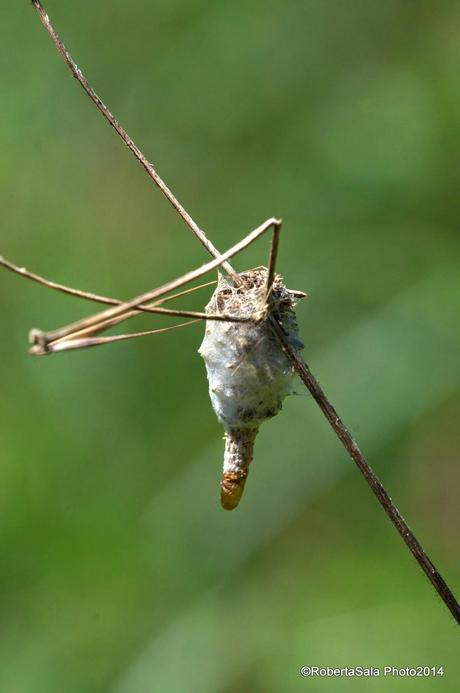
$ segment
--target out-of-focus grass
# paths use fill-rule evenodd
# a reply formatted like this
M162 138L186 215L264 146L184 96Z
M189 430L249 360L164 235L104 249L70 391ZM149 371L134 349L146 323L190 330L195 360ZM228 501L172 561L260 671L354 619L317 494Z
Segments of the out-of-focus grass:
M208 404L204 368L196 352L203 332L199 326L148 340L34 360L25 354L28 327L51 328L90 312L93 307L51 293L2 272L0 276L0 493L2 625L0 635L0 689L17 693L279 690L335 689L336 680L305 682L298 673L300 665L445 665L445 678L422 684L435 690L457 690L459 674L453 647L456 628L308 396L300 389L277 419L262 428L243 504L229 515L217 505L223 434ZM458 132L459 8L455 2L293 2L196 2L46 3L56 26L99 92L219 248L226 248L272 213L285 218L279 265L289 285L310 293L298 309L306 357L424 545L453 587L459 584L458 554L459 276ZM71 79L26 1L4 7L0 59L2 86L0 197L3 215L1 253L59 281L126 298L179 274L207 258ZM234 264L240 269L266 262L266 244L260 243ZM366 681L366 691L383 684L415 689L420 681ZM203 291L186 305L202 308L208 295ZM351 679L339 682L343 690L356 690Z

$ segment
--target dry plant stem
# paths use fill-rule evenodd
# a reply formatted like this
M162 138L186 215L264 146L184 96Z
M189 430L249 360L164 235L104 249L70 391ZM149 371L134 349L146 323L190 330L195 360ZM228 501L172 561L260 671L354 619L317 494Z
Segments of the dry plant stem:
M280 325L272 318L272 328L289 357L293 366L321 409L331 426L364 477L399 533L458 624L460 624L460 607L453 594L436 568L430 560L393 503L390 497L368 464L362 453L308 367L289 345ZM38 0L31 0L42 22L71 71L100 111L109 122L179 214L211 255L217 256L218 252L166 186L151 165L125 132L92 89L74 62L51 25L47 16ZM125 305L125 309L137 308L147 300L144 295L141 299ZM237 284L238 277L228 262L224 267ZM122 306L117 310L124 310Z
M429 558L395 505L382 484L370 466L353 437L348 430L307 365L290 345L286 339L282 328L275 319L271 318L272 329L281 343L283 348L289 357L293 366L301 379L310 392L348 453L353 460L407 546L449 610L460 626L460 605L439 572Z
M200 320L191 320L173 326L146 331L126 334L127 335L117 335L106 337L97 338L77 339L64 342L58 342L54 344L44 353L47 354L76 349L83 349L98 346L105 344L128 340L167 332L194 324ZM34 353L34 347L33 346L30 353Z
M109 328L133 314L133 310L150 301L161 297L219 267L226 261L243 250L272 227L279 225L279 220L270 218L223 254L202 266L183 275L158 288L145 293L129 301L55 331L48 333L34 331L35 345L42 348L33 350L34 354L46 353L46 347L56 341L66 338L74 339L82 337L91 336L100 331Z
M159 300L155 302L155 305L159 305L164 303L195 292L200 289L209 287L217 284L217 280L213 280L206 282L182 291L176 293L169 296L166 296Z
M47 288L52 289L65 294L108 305L122 305L124 301L73 288L48 280L41 276L29 271L25 267L20 267L0 256L0 265L18 275L31 280ZM249 319L230 316L209 314L202 312L170 309L159 307L157 304L186 294L208 285L216 283L213 281L169 297L163 299L152 305L141 305L126 317L133 317L141 312L171 316L176 317L187 317L205 320L210 320L240 322L244 322Z
M117 133L134 156L190 229L210 254L214 257L219 257L219 252L180 203L141 151L92 88L66 48L51 23L49 18L42 5L38 0L32 0L32 4L35 8L43 25L50 36L54 44L66 63L71 72L80 84L88 96ZM238 285L238 276L229 263L224 263L223 267Z
M279 244L279 240L281 229L281 220L278 225L274 226L272 238L270 247L270 251L268 265L267 281L266 288L266 299L267 306L270 295L275 277L276 264L277 260Z

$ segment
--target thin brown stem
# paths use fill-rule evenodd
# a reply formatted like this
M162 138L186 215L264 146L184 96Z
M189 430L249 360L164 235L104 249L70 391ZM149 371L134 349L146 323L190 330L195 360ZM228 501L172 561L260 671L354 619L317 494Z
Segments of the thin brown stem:
M166 296L156 302L156 306L164 303L192 293L203 288L206 288L215 284L216 286L217 280L211 280L211 281L203 283L193 287L170 295L171 296Z
M278 256L279 240L282 222L281 219L279 224L274 226L272 236L270 248L268 266L266 286L266 301L268 306L268 302L272 288L275 276L277 256Z
M178 200L151 164L94 90L81 70L80 70L51 23L48 15L39 0L32 0L32 4L35 8L42 24L73 75L77 80L91 100L106 119L169 202L205 248L215 258L219 257L219 252ZM225 262L223 266L225 270L232 278L237 285L240 281L237 274L229 263Z
M290 344L281 326L275 319L271 316L271 326L297 373L310 392L339 439L363 476L391 521L423 571L460 626L460 606L454 595L441 575L426 553L421 545L393 502L390 496L367 461L361 450L324 392L308 366Z
M5 258L0 256L0 265L24 278L31 280L45 287L65 294L99 303L110 305L122 305L124 301L69 287L65 285L54 282L28 270L24 267L20 267ZM154 304L148 305L140 305L128 315L124 318L133 317L141 312L177 317L187 317L208 320L238 322L249 322L250 318L239 317L235 316L228 316L224 314L211 314L203 312L171 309L159 307L158 304L192 292L211 284L216 284L213 281L174 295L166 297Z
M138 338L167 332L194 324L200 320L191 320L165 328L160 328L152 330L121 335L115 335L107 337L91 338L86 338L71 340L59 340L47 346L47 350L43 352L39 344L35 344L30 348L29 353L42 355L72 350L89 348L106 344Z
M155 289L145 293L129 301L49 333L45 333L35 329L31 333L32 344L42 348L42 352L38 349L32 352L36 354L45 353L49 344L66 337L73 340L77 337L90 336L115 325L133 315L133 310L150 301L161 297L217 268L227 260L242 251L273 226L279 223L277 219L270 218L219 257L212 260L204 265L181 276Z

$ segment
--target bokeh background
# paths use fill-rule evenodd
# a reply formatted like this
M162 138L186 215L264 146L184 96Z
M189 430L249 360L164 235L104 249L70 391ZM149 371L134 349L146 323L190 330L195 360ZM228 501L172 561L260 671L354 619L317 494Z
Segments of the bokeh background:
M202 325L142 340L39 359L26 355L29 327L51 329L93 312L94 306L41 288L2 271L0 275L0 599L0 690L9 693L144 693L148 691L203 693L357 690L354 679L301 679L301 665L445 666L443 679L368 679L359 681L359 690L459 690L458 635L455 625L314 404L302 388L261 431L242 505L232 514L218 506L223 434L209 404L203 363L197 353L203 332ZM211 2L204 0L50 2L45 5L80 67L215 244L224 250L272 214L285 219L279 264L288 286L309 292L298 311L306 358L419 538L452 587L460 593L459 539L460 293L460 169L460 3L453 1L308 0ZM132 297L206 261L208 257L71 78L27 1L1 4L1 254L54 280L121 298ZM266 263L268 243L264 239L234 262L239 270ZM210 290L201 290L179 305L201 310ZM154 317L128 327L165 326Z

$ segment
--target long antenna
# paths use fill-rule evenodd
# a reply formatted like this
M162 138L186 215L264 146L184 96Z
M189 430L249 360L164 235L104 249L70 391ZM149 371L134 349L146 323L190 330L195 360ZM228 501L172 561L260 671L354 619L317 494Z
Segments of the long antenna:
M272 328L295 369L321 409L327 420L364 477L397 530L458 624L460 625L460 606L449 587L425 552L372 469L307 365L290 346L280 325L272 317L271 322ZM37 11L41 21L72 73L99 110L108 121L181 217L212 256L219 257L219 252L180 204L149 162L96 94L75 63L51 24L48 16L38 0L31 1ZM234 281L239 282L238 276L227 262L224 267ZM141 302L126 304L133 308L138 308ZM121 306L112 310L117 311L123 310Z

